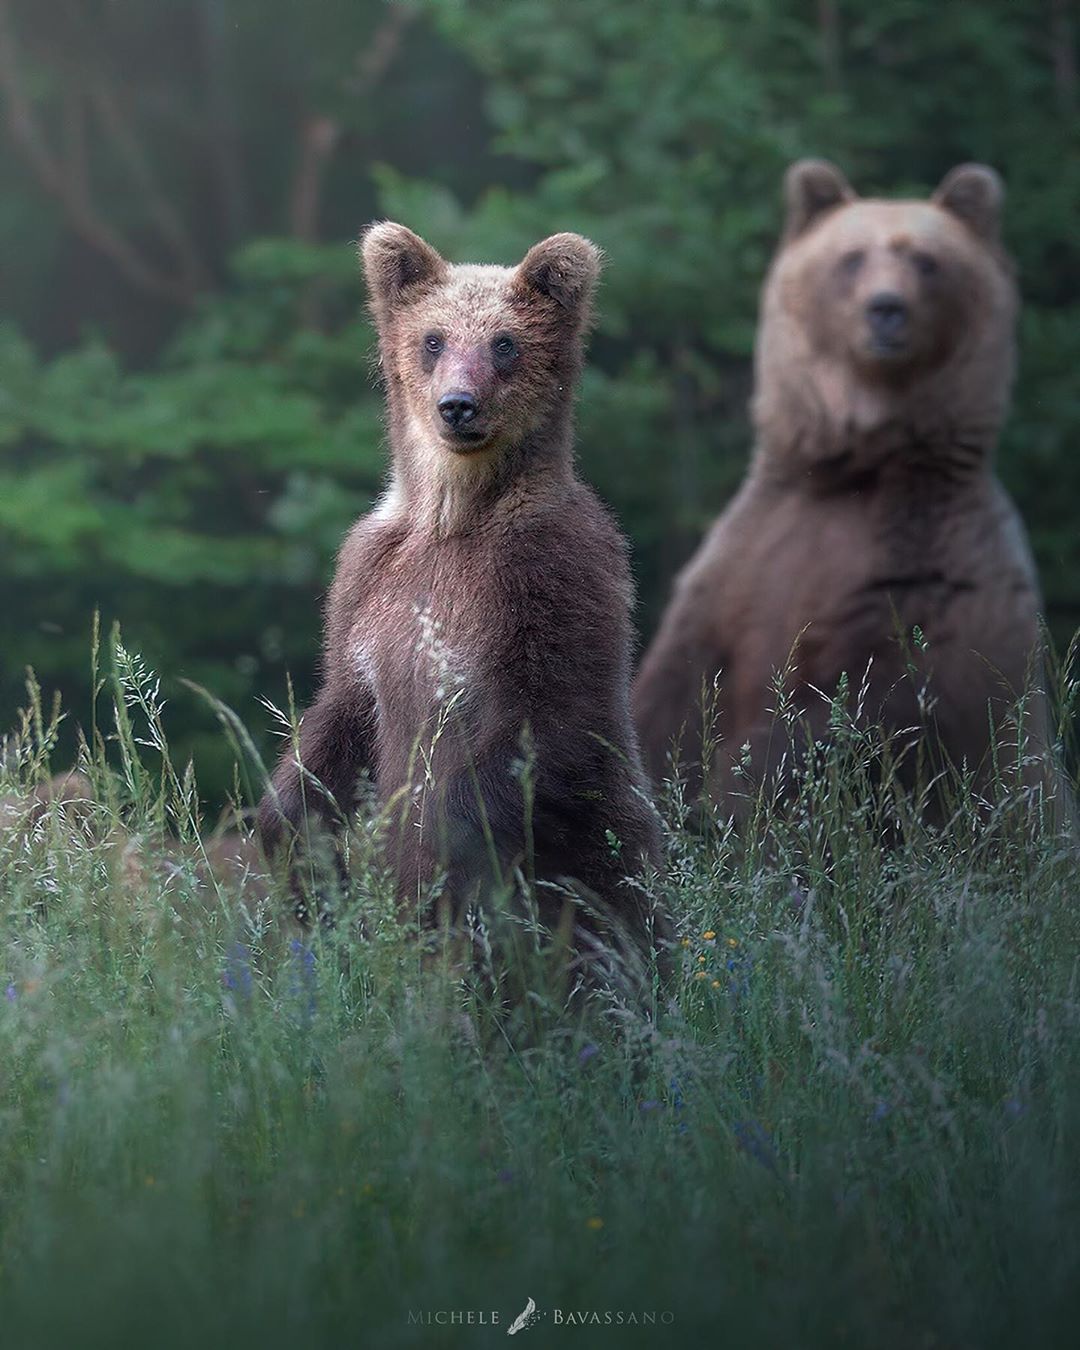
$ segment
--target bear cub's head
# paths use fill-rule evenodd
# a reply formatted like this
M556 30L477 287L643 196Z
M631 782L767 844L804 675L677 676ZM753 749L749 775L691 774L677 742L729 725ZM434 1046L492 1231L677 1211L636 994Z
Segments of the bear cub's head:
M782 245L773 271L772 288L787 319L802 328L814 350L835 362L855 367L864 380L885 384L902 382L948 361L973 333L1000 320L1011 324L1012 278L998 238L1004 187L994 170L970 163L952 170L928 200L895 201L858 198L838 168L822 160L803 160L790 167L785 182L787 217Z
M383 221L370 227L361 241L362 256L390 399L393 431L442 460L477 460L521 444L568 410L600 265L600 251L581 235L559 233L532 247L517 267L448 264L432 246L401 224Z

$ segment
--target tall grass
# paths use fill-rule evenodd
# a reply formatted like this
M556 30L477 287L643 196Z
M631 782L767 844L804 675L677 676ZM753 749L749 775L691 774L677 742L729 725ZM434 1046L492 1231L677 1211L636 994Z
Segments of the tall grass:
M758 793L740 838L718 817L688 825L688 805L673 787L666 899L679 921L678 971L652 1020L609 1000L546 1015L525 1034L458 965L443 966L395 918L391 891L361 847L353 850L354 904L364 920L304 935L242 868L220 869L190 770L171 762L158 683L121 648L110 726L88 730L75 791L48 803L31 797L48 776L57 723L33 689L22 727L5 752L0 840L0 1344L16 1347L492 1345L533 1297L530 1343L832 1347L1071 1347L1080 1333L1080 933L1074 855L1006 788L989 804L958 793L953 820L942 830L923 827L880 773L887 749L837 709L832 747L795 771L795 798L782 807ZM416 1318L471 1311L474 1324L431 1325Z

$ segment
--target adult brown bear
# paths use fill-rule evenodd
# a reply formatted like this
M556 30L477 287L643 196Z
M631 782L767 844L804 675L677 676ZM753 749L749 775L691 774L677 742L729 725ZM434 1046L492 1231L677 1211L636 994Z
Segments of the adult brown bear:
M929 200L861 200L831 163L802 160L787 171L787 227L764 286L755 367L756 446L746 481L683 572L635 683L633 705L647 766L657 782L669 773L674 744L691 781L738 814L749 787L791 759L792 739L775 717L777 672L786 671L786 693L801 728L794 739L814 741L827 734L828 704L846 674L853 704L861 688L863 714L895 734L914 728L899 773L911 788L947 766L974 771L979 785L1013 765L1025 783L1055 783L1048 762L1047 702L1036 686L1019 725L1011 715L1018 696L1041 680L1036 573L1019 517L993 473L992 457L1013 382L1017 296L1013 272L998 235L1003 189L992 169L970 164L952 170ZM719 744L702 770L702 689L708 689ZM941 815L943 796L931 793L929 813Z
M261 836L270 851L302 837L309 815L332 825L350 815L361 771L370 772L387 825L387 851L408 916L457 924L467 903L522 876L533 882L542 918L565 930L570 913L580 960L605 962L610 947L644 958L666 940L667 926L632 880L659 862L659 837L629 710L632 586L624 540L606 510L573 471L572 407L600 262L596 246L574 234L555 235L532 248L518 267L454 266L402 225L385 222L368 229L362 251L388 393L392 478L382 502L354 526L342 549L327 606L322 687L302 721L299 754L285 753L260 811ZM431 897L437 878L442 885L440 906Z

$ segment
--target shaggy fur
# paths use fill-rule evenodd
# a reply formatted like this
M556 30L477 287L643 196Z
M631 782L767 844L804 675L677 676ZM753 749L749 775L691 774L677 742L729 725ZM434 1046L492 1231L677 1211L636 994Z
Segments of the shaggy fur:
M990 169L968 164L952 171L929 201L860 200L833 165L807 160L787 172L787 227L763 290L753 411L758 439L747 479L683 573L635 683L633 703L648 768L657 781L666 776L676 740L690 777L701 783L702 688L716 683L716 731L723 740L703 787L737 812L741 787L732 771L748 744L754 779L770 771L790 747L774 717L773 677L789 666L788 691L815 739L827 733L828 697L846 671L854 692L866 681L865 713L892 731L919 727L906 762L909 785L945 764L989 774L994 751L988 726L995 723L1001 763L1017 762L1016 729L1007 727L1009 705L1040 672L1037 579L1021 522L992 471L992 454L1007 408L1013 375L1017 299L1012 270L999 242L1000 181ZM1046 702L1037 694L1026 729L1030 754L1043 756L1047 737ZM883 296L901 305L907 317L881 332L870 310ZM1044 762L1026 767L1028 781L1042 779ZM916 694L925 682L930 700L929 713Z
M388 824L387 845L406 914L430 920L430 883L445 874L445 916L453 924L469 900L505 882L516 867L537 880L544 918L559 922L566 898L551 882L583 895L641 949L654 940L645 906L624 878L660 861L657 824L647 797L629 710L631 582L624 539L592 492L575 477L572 461L572 404L600 261L597 248L581 237L561 233L533 247L518 268L448 265L430 246L399 224L380 223L367 231L362 250L388 395L392 477L382 502L354 526L342 549L327 608L322 688L303 720L300 755L305 769L329 791L333 802L303 784L293 754L283 757L260 813L262 836L272 850L300 828L306 803L329 820L350 815L361 769L371 773ZM472 394L477 410L463 437L439 416L439 398L458 390ZM534 801L527 811L521 761L533 759ZM593 914L578 932L610 932Z

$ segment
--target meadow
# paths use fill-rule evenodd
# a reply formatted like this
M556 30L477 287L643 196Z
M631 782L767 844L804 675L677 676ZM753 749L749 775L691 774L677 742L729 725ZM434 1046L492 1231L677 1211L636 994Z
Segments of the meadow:
M259 903L237 878L209 872L212 824L200 818L194 781L171 761L158 681L121 648L117 683L99 679L101 719L84 737L79 798L26 812L32 789L46 779L59 726L32 689L21 731L5 747L1 862L4 997L0 1002L0 1314L5 1347L490 1345L534 1299L530 1343L832 1347L1072 1346L1080 1310L1080 937L1073 856L1024 800L958 798L949 827L931 831L889 784L886 746L835 708L833 745L799 770L796 800L783 811L761 798L743 838L718 819L692 821L676 789L665 800L670 864L661 892L679 922L678 971L649 1016L604 997L559 1007L536 955L528 997L500 1007L496 980L477 981L395 920L386 880L357 849L349 916L308 935L282 921L280 898ZM240 725L221 708L225 734L244 750Z

